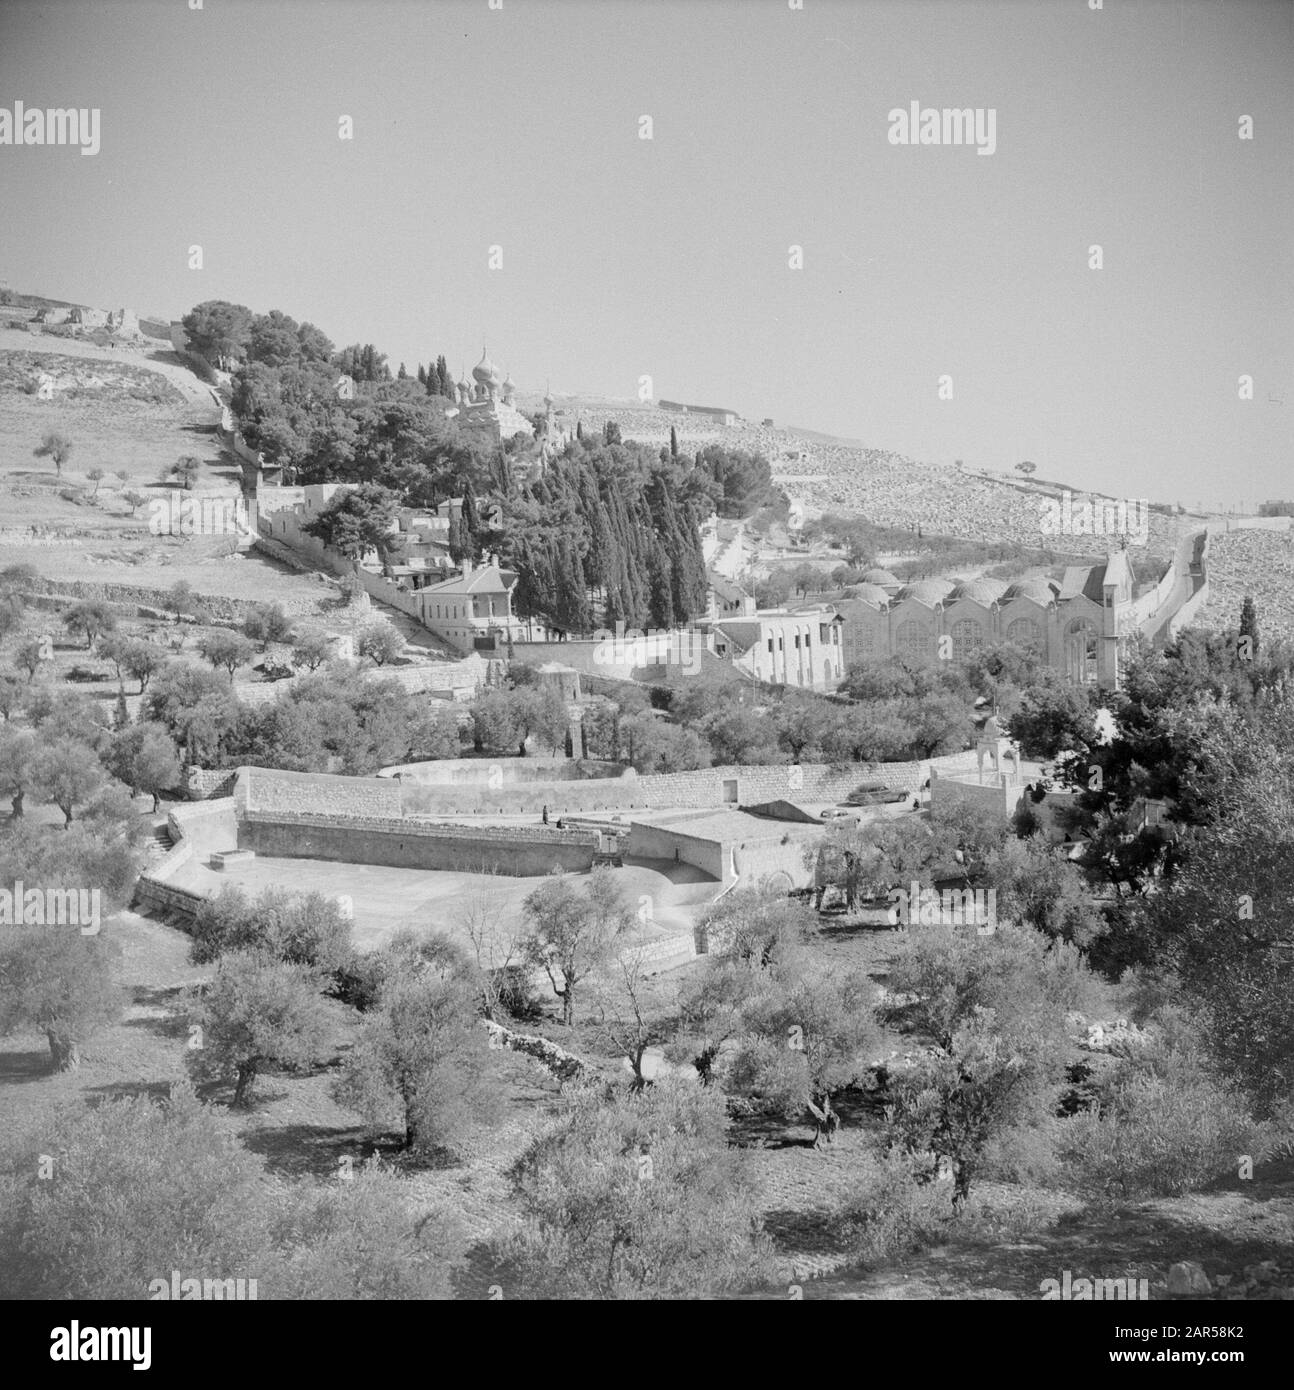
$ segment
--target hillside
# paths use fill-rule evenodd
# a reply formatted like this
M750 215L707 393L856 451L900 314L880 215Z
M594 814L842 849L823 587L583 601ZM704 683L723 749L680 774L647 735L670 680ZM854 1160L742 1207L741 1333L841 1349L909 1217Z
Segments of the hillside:
M1040 534L1041 499L1055 495L1056 485L1024 479L1005 481L937 464L924 463L899 454L788 426L770 427L745 420L730 426L644 404L573 395L555 397L554 410L582 420L585 430L600 430L608 420L617 423L625 437L657 445L669 443L671 427L676 429L680 450L689 453L713 443L764 454L772 464L774 480L814 512L839 511L861 513L874 522L962 538L1037 546L1062 540ZM1149 552L1168 559L1181 529L1197 519L1151 512ZM518 400L523 411L540 410L543 402L523 393ZM1076 537L1073 552L1086 554L1103 547Z

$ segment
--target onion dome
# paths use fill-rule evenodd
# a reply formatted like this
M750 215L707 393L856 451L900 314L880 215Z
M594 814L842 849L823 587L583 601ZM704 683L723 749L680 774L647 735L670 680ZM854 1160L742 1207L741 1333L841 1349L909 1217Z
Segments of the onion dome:
M480 362L473 369L472 375L477 382L484 385L489 384L498 385L501 379L498 367L488 358L488 353L483 351L483 356Z

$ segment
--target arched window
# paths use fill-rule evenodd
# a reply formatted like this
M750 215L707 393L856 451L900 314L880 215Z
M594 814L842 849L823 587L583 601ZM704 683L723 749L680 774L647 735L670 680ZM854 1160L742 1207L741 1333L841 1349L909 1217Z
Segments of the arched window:
M1017 618L1008 624L1006 631L1007 640L1023 648L1031 648L1040 652L1043 646L1043 632L1040 624L1030 618Z
M1065 668L1069 679L1084 684L1094 682L1098 674L1098 634L1096 628L1088 619L1080 618L1070 623L1066 629L1065 652Z
M954 658L960 661L968 659L985 644L982 624L972 619L962 619L953 623L951 631Z
M913 620L907 620L899 624L896 633L896 644L900 654L919 656L929 655L931 644L930 630L926 625Z

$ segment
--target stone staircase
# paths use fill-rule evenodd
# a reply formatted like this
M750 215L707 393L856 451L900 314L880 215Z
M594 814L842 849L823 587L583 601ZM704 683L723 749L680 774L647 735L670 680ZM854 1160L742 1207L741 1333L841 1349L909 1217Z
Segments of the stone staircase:
M145 842L145 851L148 862L153 863L162 858L173 848L174 842L170 829L168 821L164 819L159 823L153 825L149 835Z

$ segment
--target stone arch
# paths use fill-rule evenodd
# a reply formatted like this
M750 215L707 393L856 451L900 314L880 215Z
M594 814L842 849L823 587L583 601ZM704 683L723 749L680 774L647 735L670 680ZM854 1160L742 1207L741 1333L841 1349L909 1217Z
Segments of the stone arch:
M1031 648L1038 652L1042 651L1044 643L1043 629L1039 623L1030 617L1021 617L1013 620L1007 625L1005 634L1008 641L1025 648Z
M1094 682L1098 674L1099 633L1094 623L1085 616L1070 621L1065 630L1064 651L1065 672L1068 678L1076 683L1087 684Z

